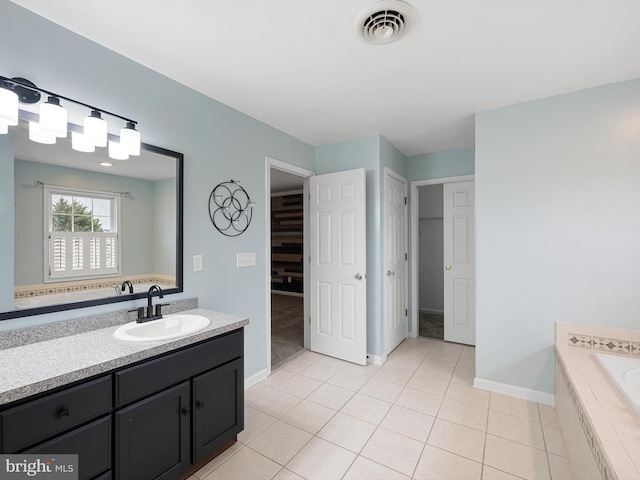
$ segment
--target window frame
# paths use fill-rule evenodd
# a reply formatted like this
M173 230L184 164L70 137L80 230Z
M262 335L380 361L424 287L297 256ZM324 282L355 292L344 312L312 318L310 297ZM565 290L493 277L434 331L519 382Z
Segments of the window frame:
M44 227L43 231L44 235L43 272L44 283L50 283L87 280L121 276L121 194L113 192L73 188L50 185L43 185L44 208L43 213ZM57 233L59 233L58 238L65 237L70 237L74 234L85 239L87 245L83 248L89 249L90 238L98 236L104 238L115 238L116 244L116 266L112 268L101 267L101 273L91 273L88 266L74 274L72 269L62 274L53 270L52 248L51 244ZM53 232L52 195L60 195L78 197L88 197L94 199L105 199L111 202L111 232L106 232Z

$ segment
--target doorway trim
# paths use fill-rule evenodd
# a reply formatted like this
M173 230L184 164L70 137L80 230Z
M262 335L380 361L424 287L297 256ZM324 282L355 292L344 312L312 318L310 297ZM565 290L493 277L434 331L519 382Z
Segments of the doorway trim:
M303 260L309 257L308 202L308 178L317 174L313 171L266 156L265 169L265 232L266 246L265 251L266 273L266 356L267 376L271 374L271 257L271 168L275 169L304 178L303 197ZM309 348L309 287L308 269L304 268L308 263L303 262L303 270L304 274L303 285L303 304L304 348Z
M470 175L464 175L431 179L417 180L411 182L411 259L411 329L410 334L411 338L417 338L419 331L419 277L418 272L419 256L419 250L418 246L419 240L418 234L419 214L419 192L418 187L429 185L433 185L469 181L475 181L475 174Z

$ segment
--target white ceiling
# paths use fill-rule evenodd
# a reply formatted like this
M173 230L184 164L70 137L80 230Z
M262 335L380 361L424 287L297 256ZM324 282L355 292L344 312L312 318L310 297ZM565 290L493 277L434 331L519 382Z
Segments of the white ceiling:
M474 112L605 84L640 77L640 0L408 0L413 7L406 36L396 43L379 46L366 45L354 33L354 20L361 10L372 5L375 0L181 0L112 0L105 2L78 0L14 0L14 2L217 100L311 144L318 145L379 133L408 155L474 145Z

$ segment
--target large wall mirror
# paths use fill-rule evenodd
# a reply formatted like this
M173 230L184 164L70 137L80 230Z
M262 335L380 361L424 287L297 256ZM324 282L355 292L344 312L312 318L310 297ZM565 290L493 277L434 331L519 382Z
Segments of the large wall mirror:
M72 150L70 138L60 139L52 146L29 141L28 123L21 120L20 125L12 128L14 187L14 225L3 225L1 235L14 235L14 269L0 269L1 285L13 285L13 293L3 292L0 303L0 320L86 307L146 297L149 286L159 284L165 293L182 293L182 242L183 154L142 143L141 155L122 161L110 159L106 148L97 148L93 154Z

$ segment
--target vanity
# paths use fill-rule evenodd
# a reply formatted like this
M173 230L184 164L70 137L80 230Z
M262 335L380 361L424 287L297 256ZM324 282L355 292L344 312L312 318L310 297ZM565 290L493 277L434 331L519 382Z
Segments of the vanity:
M247 319L201 309L184 312L205 316L211 320L209 328L189 336L166 341L144 342L127 342L113 338L118 325L0 350L0 452L7 453L55 454L70 453L79 454L79 478L132 480L184 478L233 443L243 427L244 378L243 371L243 327L249 323Z

